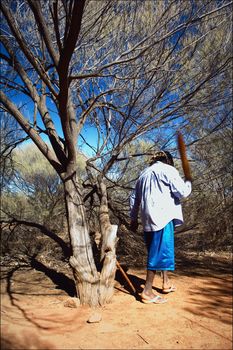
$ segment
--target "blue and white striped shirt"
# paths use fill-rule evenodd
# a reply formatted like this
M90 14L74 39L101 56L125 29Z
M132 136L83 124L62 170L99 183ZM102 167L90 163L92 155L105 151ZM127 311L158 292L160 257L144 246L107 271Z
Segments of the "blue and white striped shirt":
M191 193L192 187L190 181L184 181L179 174L179 172L172 166L159 161L145 169L140 175L137 181L135 189L130 197L130 216L134 222L137 218L139 210L141 209L141 218L144 231L157 231L163 228L173 219L175 226L181 225L183 222L183 217L180 199L186 197Z

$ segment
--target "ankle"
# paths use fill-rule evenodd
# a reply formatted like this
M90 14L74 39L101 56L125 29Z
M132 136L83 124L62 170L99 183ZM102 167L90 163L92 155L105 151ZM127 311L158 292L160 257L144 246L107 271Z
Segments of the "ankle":
M142 292L143 295L149 296L153 293L152 289L144 289Z

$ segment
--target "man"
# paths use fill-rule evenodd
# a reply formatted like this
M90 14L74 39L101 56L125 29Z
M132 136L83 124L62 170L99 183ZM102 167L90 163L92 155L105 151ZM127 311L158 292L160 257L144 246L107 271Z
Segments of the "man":
M141 217L144 233L144 237L148 252L147 265L147 273L145 287L141 294L142 302L147 303L154 303L159 304L164 303L168 300L154 294L152 288L156 270L162 271L163 279L162 289L165 294L176 290L175 286L171 285L168 276L168 270L172 271L175 269L174 254L174 227L183 224L182 207L181 209L180 199L188 196L191 192L191 181L184 181L174 167L173 158L169 152L159 151L151 158L150 166L143 171L139 177L135 189L130 198L130 203L131 229L136 232L138 225L138 213L141 208Z

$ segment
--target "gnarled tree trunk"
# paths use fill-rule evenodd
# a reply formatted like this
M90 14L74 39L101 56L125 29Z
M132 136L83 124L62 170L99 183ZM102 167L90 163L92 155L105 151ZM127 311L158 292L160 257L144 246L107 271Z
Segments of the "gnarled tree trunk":
M70 259L70 263L73 269L78 296L82 305L86 305L95 306L102 305L110 301L113 294L114 283L116 267L116 256L115 247L117 240L116 236L117 226L110 224L107 202L106 188L102 180L99 187L101 200L100 209L100 224L102 237L101 240L102 245L101 250L101 258L103 265L101 272L98 273L94 260L88 226L85 213L85 207L82 198L82 188L78 181L76 173L64 182L65 196L67 210L68 223L72 252Z
M88 226L86 220L84 204L82 198L82 190L75 173L74 175L64 182L65 196L67 209L68 225L72 251L72 255L70 258L70 263L73 269L78 295L81 304L87 304L91 306L97 306L99 303L99 275L95 265L88 229Z
M101 260L103 264L100 276L100 304L102 305L109 302L111 300L113 293L116 268L116 255L117 231L117 225L111 225L109 218L108 206L107 195L106 187L103 180L100 175L98 178L98 183L100 195L100 214L99 212L100 220L100 225L102 237L101 252Z

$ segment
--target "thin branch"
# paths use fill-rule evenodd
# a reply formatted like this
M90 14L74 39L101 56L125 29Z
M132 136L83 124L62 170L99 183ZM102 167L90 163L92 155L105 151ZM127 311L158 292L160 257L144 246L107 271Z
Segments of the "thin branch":
M62 44L60 36L59 26L58 11L58 2L57 0L53 2L53 9L50 9L53 20L55 32L58 47L60 54L62 50Z
M65 257L68 257L70 254L70 250L66 243L57 235L48 229L43 225L33 222L25 220L21 220L16 218L12 218L8 220L0 220L0 224L6 224L18 226L19 225L23 225L39 229L41 232L54 241L60 246L63 252Z
M120 55L116 60L98 68L95 72L91 73L83 74L74 76L70 76L70 80L77 79L82 79L92 77L98 77L102 71L116 65L120 65L129 63L136 60L148 51L149 49L150 48L180 31L180 30L185 29L193 24L197 23L195 22L200 22L203 18L207 17L214 13L223 9L224 8L229 6L233 4L233 2L230 2L226 4L209 12L202 15L198 17L191 19L187 22L179 25L174 29L169 32L160 38L161 39L156 40L149 45L148 45L143 48L141 48L139 53L131 57L126 59L120 60L120 58L134 51L136 47L138 47L143 43L148 40L156 34L152 33L149 37L147 37L128 51L125 52Z
M29 5L31 9L33 12L38 29L43 38L51 58L52 58L54 65L57 66L59 61L59 57L53 47L52 41L49 34L48 27L45 21L44 16L41 10L41 2L36 0L28 0Z
M14 117L18 122L21 126L23 130L27 133L40 150L48 160L55 170L60 174L64 170L58 160L55 156L51 151L47 145L38 134L31 126L30 124L24 117L20 112L16 106L12 103L4 93L3 91L0 91L0 100L6 108L9 113L14 116Z
M9 8L3 3L5 2L0 2L0 8L2 11L14 36L17 41L20 48L28 60L37 72L46 85L54 96L57 96L57 93L47 76L46 72L43 69L37 62L34 55L33 54L28 47L28 46L22 34L18 28L16 24L15 19L11 13Z

